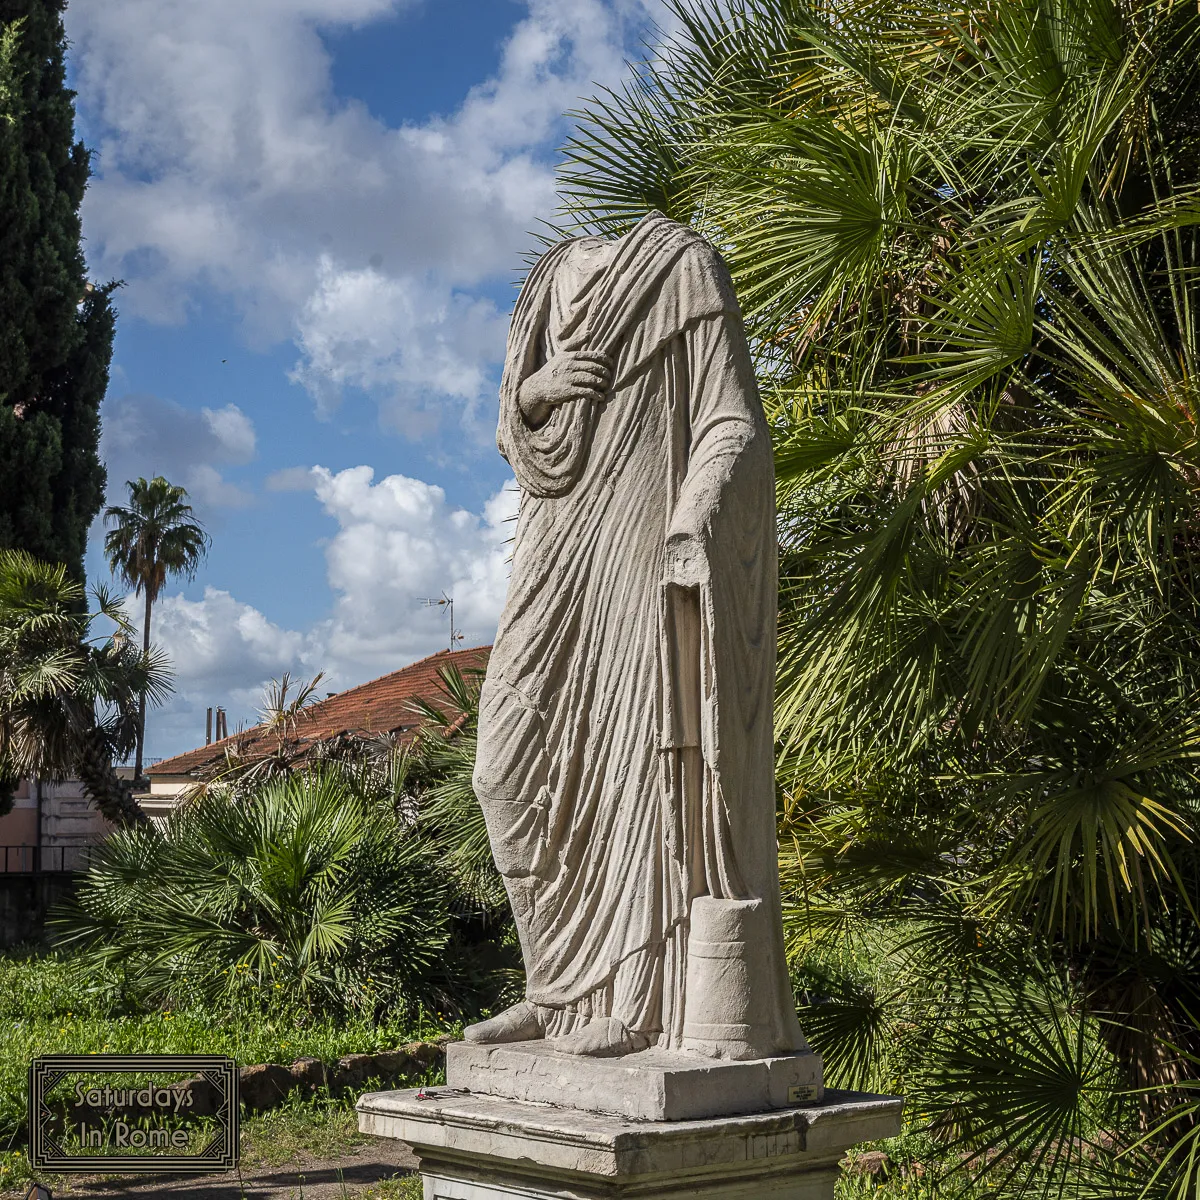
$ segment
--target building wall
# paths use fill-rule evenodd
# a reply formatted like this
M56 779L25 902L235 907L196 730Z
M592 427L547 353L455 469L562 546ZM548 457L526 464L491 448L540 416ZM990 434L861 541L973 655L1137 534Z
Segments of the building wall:
M0 949L47 940L46 919L51 910L74 892L79 872L85 865L85 848L103 839L112 829L87 798L79 781L41 784L42 827L40 873L33 873L38 836L38 790L36 782L25 780L18 787L12 811L0 818Z
M113 828L92 804L79 781L68 780L61 783L43 785L43 845L77 847L96 843L106 838Z
M43 849L62 848L66 853L46 855L47 863L55 868L73 869L78 865L80 856L69 852L103 840L111 831L111 827L89 801L79 781L69 780L63 783L42 783L42 834L40 842ZM19 848L39 845L37 825L38 802L36 782L25 780L19 785L13 809L0 819L0 849L0 867L0 872L24 872L31 869L31 854L22 855Z
M37 840L37 799L30 795L29 781L20 781L12 810L0 818L0 847L34 846ZM5 868L4 853L0 850L0 872Z
M177 801L182 798L183 794L196 786L197 780L189 775L174 775L166 776L154 774L152 768L147 772L150 776L150 783L149 796L156 798L160 798L164 800Z

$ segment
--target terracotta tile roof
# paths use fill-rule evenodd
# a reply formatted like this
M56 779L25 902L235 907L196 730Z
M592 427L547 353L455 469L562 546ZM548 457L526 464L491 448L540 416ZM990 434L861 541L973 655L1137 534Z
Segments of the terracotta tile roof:
M305 709L296 727L296 737L307 742L325 741L345 732L369 735L401 731L421 725L423 718L410 707L417 698L437 703L443 697L439 672L453 663L462 673L485 667L490 646L454 651L445 650L382 677L335 694ZM264 755L275 743L273 736L258 726L147 767L149 777L191 775L208 766L223 762L226 751L238 747L243 755L254 758L256 744L261 742Z

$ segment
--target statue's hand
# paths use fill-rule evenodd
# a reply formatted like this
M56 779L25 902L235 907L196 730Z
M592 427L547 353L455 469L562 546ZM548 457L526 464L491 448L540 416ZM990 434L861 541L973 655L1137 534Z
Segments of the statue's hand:
M518 392L518 404L528 424L536 426L544 422L554 408L566 403L584 400L602 400L611 383L612 362L609 356L584 350L567 350L559 353L523 381Z
M708 555L703 536L700 532L676 530L669 533L666 541L664 571L664 582L686 588L698 588L707 581L709 576Z

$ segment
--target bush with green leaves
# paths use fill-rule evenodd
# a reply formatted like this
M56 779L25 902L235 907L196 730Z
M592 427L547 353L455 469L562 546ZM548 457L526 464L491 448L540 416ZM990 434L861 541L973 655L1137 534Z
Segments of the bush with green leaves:
M901 0L674 0L674 33L626 86L586 105L565 155L563 226L621 234L651 207L701 229L726 256L743 304L776 446L781 548L780 647L777 712L783 858L792 957L813 1004L804 1015L838 1082L890 1081L913 1096L912 1114L948 1145L962 1183L987 1175L987 1194L1196 1195L1194 1082L1200 1041L1200 777L1200 539L1200 16L1175 0L998 0L955 8ZM842 969L852 957L883 956L876 972Z
M1092 1010L1081 982L1026 942L948 949L945 929L934 922L883 923L866 920L806 948L796 963L803 1029L824 1056L827 1080L842 1086L905 1095L907 1136L890 1153L899 1176L918 1174L941 1196L1057 1195L1096 1198L1140 1195L1154 1175L1165 1149L1145 1142L1141 1094L1127 1087L1121 1062L1113 1051L1103 1018ZM1167 1188L1149 1194L1172 1195Z
M112 763L132 750L146 700L159 704L170 691L170 670L161 652L150 647L139 653L121 599L104 587L93 589L94 611L88 611L88 594L63 565L43 562L22 551L0 549L0 812L18 779L33 777L50 780L76 776L99 811L114 825L144 822L147 818L132 798L130 786L116 774Z
M478 705L482 671L462 672L452 665L439 671L439 696L414 702L414 708L425 720L414 757L412 778L421 824L438 847L464 894L472 898L486 921L511 924L511 916L502 880L494 862L483 812L472 787L477 746Z
M412 755L409 786L418 827L430 841L448 877L453 897L451 907L459 967L483 1010L495 1011L520 998L524 983L520 950L505 888L493 860L483 812L475 796L472 781L477 745L478 702L482 671L461 672L453 665L439 670L439 696L415 702L414 708L425 720Z
M163 1000L234 998L246 1004L286 996L300 1009L375 1012L400 1003L438 1003L446 981L444 956L450 939L447 883L430 847L345 765L330 764L271 781L247 795L216 787L180 807L164 824L119 831L101 847L81 882L75 902L56 922L65 944L83 946L88 957L122 972L135 993Z

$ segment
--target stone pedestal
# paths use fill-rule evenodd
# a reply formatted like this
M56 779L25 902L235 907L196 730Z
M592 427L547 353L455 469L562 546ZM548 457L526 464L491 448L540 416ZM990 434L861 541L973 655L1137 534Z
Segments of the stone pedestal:
M481 1045L458 1041L447 1046L447 1087L503 1098L533 1102L648 1121L672 1121L763 1112L822 1100L822 1058L811 1051L762 1059L728 1061L686 1052L653 1049L606 1060L559 1053L543 1040L497 1045Z
M645 1121L446 1088L369 1093L358 1101L359 1127L365 1133L404 1140L420 1159L425 1200L614 1200L627 1197L648 1200L832 1200L839 1161L850 1146L899 1133L901 1099L830 1090L819 1104L762 1113L691 1120Z

